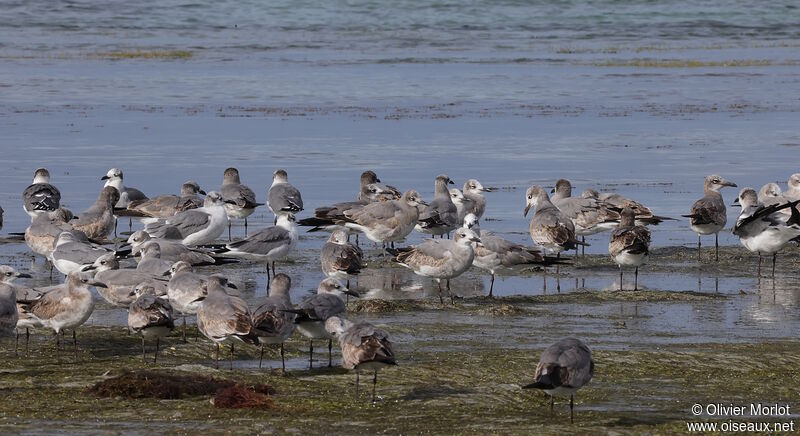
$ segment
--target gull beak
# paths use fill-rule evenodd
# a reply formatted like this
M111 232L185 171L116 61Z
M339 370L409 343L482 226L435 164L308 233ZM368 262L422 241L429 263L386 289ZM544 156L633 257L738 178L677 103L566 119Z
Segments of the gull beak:
M87 284L89 284L96 287L106 288L109 287L105 284L101 282L97 281L92 281Z
M232 283L228 283L227 286L229 288L238 290L238 287Z
M527 204L524 210L524 217L526 217L530 209L531 205L529 204Z
M493 192L497 190L497 188L489 187L485 187L481 189L481 191L486 192Z
M73 215L72 220L76 220L80 218L78 216L74 216Z
M231 204L235 205L236 203L235 201L231 200L224 200L224 203Z
M110 177L106 175L105 174L102 178L101 176L101 180L108 180Z
M80 269L83 272L95 270L98 268L95 265L91 264L86 266L85 266Z
M479 237L472 237L471 236L470 241L478 243L482 242L481 241Z
M448 182L446 183L451 184L455 184L453 180L452 179L448 179Z
M16 277L19 278L32 278L32 276L26 273L17 273Z
M552 188L550 192L551 194L555 193L555 188Z
M734 183L723 179L722 186L734 187L738 187L737 184Z
M167 277L165 276L169 276L171 275L171 271L167 271L163 273L162 276Z
M376 178L376 182L379 183L381 183L381 180L378 178Z
M197 192L202 195L206 195L206 191L205 191L201 189Z
M360 294L359 294L356 292L348 289L342 292L348 295L356 297L356 298L360 298Z
M417 203L424 206L428 206L428 203L425 201L421 199L417 201Z
M732 206L737 206L741 204L738 197L737 197L733 202Z
M134 297L136 295L135 291L131 291L128 295L130 297Z

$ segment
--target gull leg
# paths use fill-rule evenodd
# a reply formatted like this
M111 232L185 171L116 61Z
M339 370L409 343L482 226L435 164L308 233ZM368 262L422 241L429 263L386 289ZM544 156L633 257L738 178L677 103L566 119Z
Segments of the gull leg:
M620 271L620 285L619 290L622 291L623 289L623 271L621 267L621 266L619 267Z
M355 398L358 399L359 387L359 373L356 369L355 393Z
M637 291L638 289L638 265L635 269L635 280L634 291Z
M570 399L570 422L573 423L574 423L574 416L573 412L574 406L574 394L571 394Z
M30 335L29 332L29 328L26 328L26 335L25 350L25 354L27 358L29 354L29 339Z
M284 375L286 374L285 361L284 347L284 343L282 342L280 345L280 353L282 361L282 372Z
M18 330L16 330L15 341L15 357L19 356L18 355L18 351L19 335L20 335Z
M77 360L77 347L76 332L74 328L72 331L74 350L74 355L76 362Z
M59 357L59 350L60 346L59 341L59 336L57 332L55 334L55 338L56 344L55 342L56 348L56 354L57 360Z
M117 233L118 217L115 216L114 219L114 235L115 239L117 237Z
M440 300L440 304L443 304L442 292L441 285L440 281L438 280L437 279L438 291Z
M245 216L244 223L245 235L244 233L245 238L247 237L248 233L248 220Z
M262 367L262 364L264 352L264 346L265 345L261 344L260 356L259 361L259 369L263 368Z
M234 344L232 341L230 349L230 369L232 372L233 368L233 362L234 348Z
M269 261L267 261L266 267L267 277L266 290L269 291L270 283L271 279L270 272L270 268Z
M228 233L229 239L228 237L229 243L232 240L231 235L231 229L232 223L229 219L228 228Z
M275 265L276 261L273 261L272 264L272 272L273 278L276 274Z
M698 233L697 255L697 257L698 263L701 259L701 237Z
M495 276L493 272L491 275L490 287L489 298L493 298L493 285L495 280Z
M187 343L186 334L187 327L186 322L186 318L184 315L183 320L183 328L182 339L184 343Z
M309 341L309 368L310 370L313 366L313 341L311 338Z
M332 339L329 339L328 343L329 357L329 362L328 366L329 368L332 367Z
M215 364L215 368L219 369L219 352L220 346L218 342L216 345L216 353Z
M772 257L772 273L773 281L774 281L776 265L776 261L777 253L774 253Z
M129 233L132 233L132 217L129 217Z
M451 280L447 279L446 284L447 291L449 296L451 300L451 304L454 305L454 296L451 292L450 287L450 281Z
M372 403L374 404L376 401L376 395L377 375L377 370L375 370L374 373L373 381L372 398Z
M550 396L550 412L552 413L554 410L554 397L552 396Z
M757 275L760 279L761 275L761 263L762 261L760 252L758 252L758 260Z
M581 255L582 257L585 256L585 240L585 236L582 236L582 242L584 245L582 245L581 250ZM577 252L577 249L576 250Z
M145 338L143 334L142 337L142 359L143 363L146 363L145 343Z
M715 261L719 261L719 250L718 237L718 233L715 233Z
M546 266L544 267L543 268L543 294L546 294L546 288L547 280L546 282L547 274L547 270Z
M556 270L557 288L557 292L561 293L560 292L560 268L559 264L556 264ZM560 253L561 252L557 253L557 259L560 259Z

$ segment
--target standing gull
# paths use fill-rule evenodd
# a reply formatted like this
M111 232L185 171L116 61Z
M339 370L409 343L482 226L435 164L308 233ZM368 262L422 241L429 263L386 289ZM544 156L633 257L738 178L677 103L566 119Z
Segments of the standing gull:
M377 383L377 372L384 367L397 365L391 341L387 332L367 322L352 323L348 320L335 316L328 319L325 324L326 330L339 341L342 351L342 366L347 369L355 370L356 376L356 385L355 394L357 399L359 384L359 374L361 370L374 371L373 379L372 400L374 404L376 400L375 392Z
M145 245L152 242L158 245L160 250L160 258L173 263L182 260L194 265L207 265L216 263L216 259L207 252L190 248L175 240L161 239L153 238L144 230L135 231L126 241L131 245L132 254L137 256Z
M454 240L427 240L418 245L399 249L395 261L412 270L415 274L433 279L437 282L440 302L443 302L441 290L441 280L445 279L447 283L447 290L452 302L455 301L450 289L450 279L460 276L464 272L473 264L474 255L473 242L482 242L476 233L464 227L456 229Z
M331 316L345 316L346 310L344 295L360 296L347 288L337 279L333 278L326 278L318 285L317 294L307 297L299 303L297 309L290 312L298 314L294 321L299 332L309 339L309 368L313 367L313 339L328 339L329 360L328 367L332 367L332 337L325 327L325 323Z
M114 187L106 185L100 193L94 204L89 208L81 213L77 219L71 221L70 223L74 229L82 231L89 239L96 240L105 240L114 230L115 218L113 212L114 205L119 200L120 196L119 191Z
M190 180L185 182L181 187L181 195L175 195L171 194L165 195L161 195L150 199L131 201L128 205L126 211L116 211L119 216L131 215L144 217L143 222L153 222L152 218L167 218L186 210L195 209L203 206L203 199L199 196L207 193L195 182Z
M106 254L114 254L114 250L92 243L82 241L71 232L61 232L55 242L54 248L50 255L49 259L55 267L62 273L66 275L77 271L83 266L92 264L100 257Z
M589 383L594 373L594 364L590 349L580 340L573 338L565 338L548 347L543 353L537 366L534 378L534 383L524 386L523 389L539 389L551 396L550 408L552 413L554 403L554 396L570 396L570 421L574 423L574 392Z
M765 254L772 256L772 273L774 277L777 252L784 248L790 241L800 236L800 212L796 207L800 199L779 204L765 205L759 202L755 191L751 188L743 188L737 199L742 210L733 229L733 234L738 236L742 245L750 251L758 254L758 274L760 278L761 256ZM782 211L789 210L790 214L788 220Z
M154 356L153 363L157 363L157 359L159 348L160 338L167 336L174 329L173 310L170 304L167 300L157 296L155 288L145 283L136 286L133 293L136 298L130 305L128 312L128 326L131 331L142 334L142 360L145 361L145 338L156 337L156 346Z
M268 193L268 206L275 216L277 221L278 215L282 213L290 213L295 214L303 210L303 201L299 190L288 182L288 176L286 171L282 169L277 169L273 175L273 181Z
M294 323L295 314L291 313L292 305L289 292L292 281L288 275L282 273L274 276L270 287L270 296L252 313L252 322L261 347L261 352L259 360L259 367L261 369L265 344L279 344L282 363L282 372L286 372L285 363L284 344L294 331L296 327Z
M634 291L638 290L638 268L647 261L651 236L650 231L644 227L635 224L635 213L632 208L627 207L622 210L621 214L620 224L611 234L609 245L609 253L612 258L619 267L620 271L620 292L623 288L623 266L631 266L635 267L635 274Z
M71 232L79 241L88 242L88 239L84 233L73 229L69 222L74 218L72 212L64 208L58 208L57 210L43 214L33 219L26 230L24 237L27 245L33 252L49 259L54 249L55 241L62 232Z
M141 201L148 200L148 197L141 191L135 188L127 187L123 185L123 174L121 170L117 168L110 168L105 176L101 177L101 180L105 180L104 188L110 186L116 188L119 193L119 200L113 205L118 208L127 208L129 203L135 201Z
M404 193L400 200L394 200L371 203L358 209L344 211L344 219L338 223L352 230L362 232L373 242L381 243L403 241L408 234L412 231L417 223L419 215L418 206L426 204L421 199L416 191L412 189Z
M462 192L466 200L469 200L469 208L466 213L472 213L479 219L483 216L486 205L486 200L482 192L490 192L494 190L493 188L484 188L482 184L476 179L469 179L464 183Z
M455 188L451 188L449 189L451 200L456 207L457 213L457 221L459 226L463 226L465 223L465 217L472 212L469 212L474 209L472 201L467 199L459 189Z
M241 183L238 169L231 167L225 170L223 176L223 183L220 192L225 201L225 207L228 219L236 218L245 219L245 236L247 236L247 217L253 213L256 207L263 205L263 203L257 203L255 193L247 186ZM231 222L228 220L229 239L231 241Z
M59 208L61 196L60 191L50 183L50 174L48 170L44 168L38 168L35 172L32 184L27 187L23 192L23 207L25 211L31 218L35 218L40 214L54 211Z
M12 283L16 278L30 276L16 272L13 267L2 265L0 268L0 337L14 334L19 318L17 306L17 293L16 288Z
M572 188L570 181L563 179L559 179L553 191L552 203L565 215L572 220L575 228L575 234L581 236L584 243L586 236L594 234L615 228L619 221L619 214L604 203L591 198L579 198L571 196Z
M16 324L15 356L17 352L20 330L24 328L26 336L25 349L26 357L28 352L30 333L30 328L37 327L38 323L24 306L38 299L44 294L37 290L17 285L12 282L18 278L31 278L30 274L20 273L10 266L2 265L0 268L0 295L9 294L13 291L15 295L15 301L17 317ZM7 316L11 313L7 308L4 312Z
M321 253L321 263L322 269L326 276L346 280L359 274L363 265L362 258L363 254L360 249L348 241L347 234L344 230L335 230L331 234L328 240L323 246Z
M417 227L418 231L431 234L432 236L448 234L458 226L458 219L457 208L451 199L449 190L447 185L455 183L446 175L441 173L435 180L434 198L430 203L419 215Z
M251 314L246 302L240 298L226 293L227 279L219 276L209 276L206 287L208 294L198 307L197 314L197 326L201 333L216 344L216 364L218 368L220 344L227 341L236 340L257 345L258 339L253 328ZM233 370L234 345L231 341L230 354L230 369Z
M701 235L715 234L715 259L719 261L718 250L718 232L723 229L727 221L726 208L723 198L719 191L725 186L736 187L737 185L717 175L710 175L705 178L704 185L704 196L693 204L690 215L681 215L690 219L690 225L692 230L698 234L698 260L700 260L701 239Z
M183 318L183 328L182 339L186 343L186 316L192 315L196 314L200 305L207 295L207 284L208 277L193 272L192 266L188 263L183 261L179 261L174 264L170 270L171 277L167 286L167 295L170 302L173 307ZM232 287L229 283L227 286Z
M181 212L172 217L156 221L145 226L145 230L151 237L180 240L182 244L189 246L207 244L216 241L223 232L228 223L228 219L225 207L229 200L224 200L219 193L212 191L207 194L202 207Z
M98 294L110 304L116 307L127 307L135 300L134 291L136 286L143 283L151 286L158 295L165 295L167 291L167 281L160 277L133 269L120 269L119 261L115 257L113 252L99 257L92 265L85 266L80 270L85 272L94 271L94 279L105 284L106 288L98 288Z

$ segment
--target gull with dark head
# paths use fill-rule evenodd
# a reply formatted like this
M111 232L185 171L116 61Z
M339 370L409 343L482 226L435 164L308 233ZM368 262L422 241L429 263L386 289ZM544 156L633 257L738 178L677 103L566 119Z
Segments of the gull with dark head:
M620 290L623 290L623 267L627 266L631 266L635 267L635 274L634 291L638 290L638 268L647 261L649 254L649 248L651 237L650 231L644 227L635 224L635 212L631 207L625 207L620 214L620 223L616 229L611 234L609 245L609 253L612 258L619 267L620 271Z
M455 184L447 175L443 174L436 177L435 182L434 197L430 204L419 213L418 223L416 229L421 232L431 234L432 236L448 234L458 226L458 213L455 204L452 202L448 184Z
M361 202L367 203L377 201L382 201L395 200L400 198L402 194L398 189L393 186L383 184L374 171L368 170L361 174L361 188L357 199Z
M115 219L113 210L114 204L118 202L120 195L118 190L114 187L106 185L100 193L94 204L86 210L81 213L78 218L71 221L70 223L73 228L82 232L90 239L104 241L114 230Z
M722 196L719 191L725 186L736 187L737 185L717 175L710 175L705 178L704 185L704 196L693 204L690 214L681 216L690 218L690 226L692 230L698 234L698 260L700 260L701 239L701 235L708 235L713 233L715 236L715 258L718 262L718 234L724 227L727 222L726 207Z
M117 307L127 307L135 300L134 291L136 286L143 283L151 286L158 295L165 295L167 291L167 282L163 277L131 269L121 269L119 262L116 258L114 253L109 253L101 256L95 260L93 264L81 268L81 272L94 272L94 279L107 285L97 289L99 295L110 304Z
M236 218L245 220L245 236L247 236L247 219L254 211L256 207L263 205L263 203L258 203L254 192L247 186L241 183L238 168L230 167L224 171L222 185L220 192L225 201L225 207L228 219ZM229 239L231 241L231 223L228 221Z
M54 185L50 184L50 172L45 168L38 168L35 172L32 184L25 188L22 195L23 199L23 207L25 211L31 218L35 218L43 213L53 212L59 208L61 196L60 191Z
M477 179L469 179L464 183L462 192L465 199L468 200L468 208L466 213L471 213L475 215L477 219L480 219L484 214L486 206L486 200L482 192L491 192L495 190L492 188L485 188Z
M148 197L141 191L135 188L127 187L123 185L123 172L117 168L110 168L105 176L101 177L101 180L105 180L104 188L110 186L116 188L119 194L118 200L113 206L120 208L127 208L130 202L148 200Z
M765 205L759 202L755 190L751 188L743 188L740 193L736 202L741 206L742 210L733 229L733 234L739 237L740 241L744 247L758 255L758 274L760 278L761 260L761 255L772 255L772 273L774 277L777 253L782 249L792 240L800 236L800 212L797 208L800 199ZM781 212L785 210L791 211L788 218Z
M303 201L299 190L288 182L288 175L286 171L282 169L278 169L273 174L273 181L268 193L268 206L275 216L277 221L278 215L288 213L296 214L303 210Z

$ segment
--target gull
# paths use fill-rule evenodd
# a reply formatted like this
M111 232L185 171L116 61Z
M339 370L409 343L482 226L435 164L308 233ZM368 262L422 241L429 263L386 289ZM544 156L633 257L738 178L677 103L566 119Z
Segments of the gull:
M456 207L457 213L457 221L459 226L463 226L465 222L465 218L467 214L472 213L469 211L473 209L473 205L472 200L468 200L459 189L455 188L451 188L449 189L451 200Z
M175 240L161 239L153 238L145 230L139 230L130 235L127 241L131 245L132 254L137 255L146 244L153 243L159 246L161 259L173 263L180 260L185 261L192 265L206 265L218 263L216 259L206 252L190 248Z
M486 205L486 200L482 193L485 192L492 192L494 188L484 188L478 180L474 179L468 179L463 186L463 196L470 201L469 208L466 213L472 213L479 219L483 216Z
M3 223L3 217L4 211L2 207L0 207L0 229L2 229Z
M572 220L575 228L575 234L581 236L584 243L586 236L594 234L615 228L619 221L619 216L618 212L612 210L604 203L591 198L579 198L571 196L572 188L571 183L567 180L563 179L559 179L551 193L555 193L550 201L566 216Z
M458 226L458 221L457 208L451 199L449 190L447 185L455 183L446 175L441 173L435 180L434 198L430 203L423 211L419 213L418 223L416 229L421 232L428 233L434 236L448 234Z
M465 218L463 226L477 233L481 241L480 243L473 243L474 251L473 265L490 272L491 276L489 298L493 298L493 286L495 279L495 274L499 272L515 272L523 268L539 265L544 267L561 262L552 257L545 256L540 248L526 247L504 239L489 231L480 229L478 219L474 214L470 213Z
M229 221L224 204L228 204L229 200L223 200L222 194L212 191L206 195L203 207L181 212L172 217L156 221L145 226L145 231L152 237L179 240L183 244L189 246L206 244L214 242L223 232Z
M141 245L140 250L141 258L138 263L136 270L144 273L151 274L154 276L163 276L168 275L173 263L167 260L161 259L161 252L159 243L155 241L151 241Z
M119 194L119 197L113 206L120 208L127 208L130 202L148 200L148 197L141 191L135 188L127 187L123 185L123 172L117 168L110 168L105 176L101 177L101 180L105 180L104 187L115 187Z
M29 275L16 272L13 267L2 265L0 267L0 336L9 336L13 334L17 328L19 317L17 306L17 293L16 288L12 283L16 278L23 277L30 277Z
M447 290L453 303L455 299L450 291L450 279L460 276L464 272L473 264L474 255L473 242L481 242L481 238L473 231L463 227L456 230L453 240L427 240L420 244L415 246L400 248L394 260L404 266L412 270L415 274L434 279L438 285L440 302L443 302L441 290L441 279L447 279Z
M115 252L108 248L89 242L82 241L71 232L61 232L56 240L53 251L50 255L49 259L58 271L66 275L77 271L82 267L93 263L100 257L106 254L114 254Z
M90 290L91 286L102 288L104 284L93 279L88 273L76 272L68 274L64 283L50 288L42 297L32 303L25 309L32 314L38 325L55 331L57 351L59 346L59 331L72 328L75 357L77 360L77 345L75 329L83 324L90 316L94 308L94 300Z
M43 213L55 211L59 208L61 196L60 191L50 183L50 174L48 170L44 168L37 168L32 183L23 192L23 207L25 211L31 218L35 218Z
M201 302L197 311L197 325L200 332L216 344L216 364L218 368L220 343L235 340L258 345L258 338L252 323L252 317L246 302L240 298L226 293L227 279L219 276L210 276L206 283L207 296ZM231 341L230 356L230 369L233 370L234 345Z
M367 322L354 323L348 320L336 316L328 318L325 324L326 330L340 342L342 353L342 368L355 370L356 376L356 399L358 396L359 376L360 370L373 371L372 403L376 402L375 392L376 388L378 371L384 367L397 365L392 343L387 332Z
M361 188L357 199L365 203L379 201L395 200L401 197L402 193L393 186L382 184L376 173L370 170L367 170L361 174Z
M625 207L620 214L620 222L618 226L611 234L609 245L609 253L612 258L619 267L620 271L620 292L623 288L623 266L631 266L635 267L635 278L634 291L638 290L638 268L647 261L649 254L649 246L651 238L650 231L644 227L635 224L635 213L633 209L629 207Z
M33 289L17 285L13 283L17 278L32 278L29 274L17 272L12 266L2 265L0 268L0 300L5 301L13 294L16 310L13 311L17 318L13 327L16 329L15 354L17 354L19 335L20 329L24 328L26 332L26 338L25 351L27 356L30 335L29 328L38 326L38 324L22 304L29 303L41 297L42 293ZM5 331L5 322L11 322L12 312L4 303L0 303L0 313L0 331Z
M295 214L303 210L303 203L300 191L288 182L288 176L286 171L282 169L278 169L273 174L273 181L268 193L268 198L267 205L276 217L282 213L290 213Z
M780 204L765 205L759 202L755 191L751 188L743 188L740 193L736 202L741 206L742 210L733 229L733 234L738 236L742 245L750 251L758 254L758 274L760 278L761 258L763 254L772 255L772 273L774 277L777 252L784 248L790 241L800 236L800 212L796 206L800 203L800 199ZM791 210L789 220L781 212L786 209Z
M304 298L298 305L296 309L288 312L298 314L294 321L297 326L297 330L304 336L309 338L309 368L313 367L313 339L328 339L329 361L328 367L332 367L332 337L325 327L325 323L331 316L344 316L346 310L344 295L351 295L356 297L360 295L345 287L337 278L326 278L318 285L317 294Z
M70 232L80 241L85 242L89 242L85 234L78 230L73 229L69 223L74 219L72 212L64 208L59 208L54 211L48 212L40 215L32 219L31 223L26 230L24 237L27 245L33 252L42 256L49 258L53 251L55 241L62 232Z
M135 300L134 291L136 286L143 283L152 287L159 296L167 294L167 281L161 277L132 269L120 269L120 265L113 252L98 257L94 263L81 268L82 272L94 271L94 279L105 284L105 288L98 289L98 294L110 304L116 307L127 307Z
M426 204L414 189L404 192L400 200L393 200L369 203L361 208L345 211L343 220L336 222L350 229L364 233L372 242L381 243L403 241L408 234L413 230L418 221L419 215L418 206Z
M321 253L321 264L323 272L328 277L332 277L340 279L348 279L358 275L364 265L362 261L363 252L360 249L348 241L347 233L343 230L335 230L331 234L328 240L323 246Z
M737 185L717 175L710 175L705 178L704 185L704 196L693 204L690 215L681 215L690 219L690 226L692 230L698 234L698 260L700 260L701 235L715 234L715 258L718 262L718 232L723 229L727 221L726 208L722 195L718 192L725 186L736 187Z
M288 311L292 309L292 305L289 292L292 281L288 275L281 273L274 276L270 285L270 293L267 299L252 313L252 323L261 346L261 351L259 363L261 369L264 349L265 344L279 344L282 363L282 373L286 373L285 365L284 344L294 331L296 327L294 323L296 315Z
M765 206L769 206L779 204L783 204L789 201L783 194L780 187L777 183L771 182L773 183L768 183L762 186L757 195L757 201ZM775 213L782 215L784 221L788 220L791 216L791 208L782 208ZM738 197L736 201L740 199Z
M255 194L248 186L241 184L239 172L236 168L230 167L225 170L223 176L223 183L220 192L225 201L225 207L228 219L237 218L243 218L245 221L245 236L247 236L247 217L253 213L256 207L263 205L263 203L257 203ZM229 240L231 240L231 222L228 220Z
M119 199L120 195L116 188L111 186L106 186L100 193L94 204L89 208L80 214L78 218L71 221L70 223L74 229L82 231L89 239L96 240L105 240L113 232L115 220L113 212L114 205Z
M128 311L128 327L134 332L140 333L142 337L142 358L144 362L146 357L145 346L145 339L151 337L156 337L156 345L153 363L157 362L160 338L167 336L174 329L173 312L172 306L167 300L157 296L155 288L148 284L143 283L136 286L133 292L136 298L130 305Z
M673 218L655 215L650 208L632 199L625 197L620 194L611 192L607 193L600 193L593 189L586 189L582 194L582 198L593 199L612 207L616 211L620 211L626 207L630 207L634 211L637 225L657 225L666 220L676 220Z
M268 281L270 280L269 263L272 262L272 274L275 275L275 261L285 258L292 249L296 246L298 237L294 214L283 212L278 215L276 226L266 228L242 240L229 243L222 249L216 252L219 256L241 258L259 262L266 262L267 268Z
M787 199L794 200L800 200L800 173L792 174L788 180L788 190L783 194Z
M203 206L203 199L199 196L207 193L194 181L189 180L183 183L180 196L171 194L158 196L150 199L142 200L130 201L126 210L117 210L116 213L120 216L130 215L143 217L142 222L145 223L155 221L151 218L167 218L186 210L195 209Z
M189 263L182 261L175 262L170 270L170 279L167 285L167 295L170 302L173 307L183 318L183 341L186 342L186 316L196 314L200 305L207 295L207 284L208 276L195 273ZM238 289L231 283L227 283L226 286L231 289Z
M573 338L565 338L548 347L543 353L537 366L534 378L534 383L523 386L523 389L540 389L551 397L550 407L552 412L554 404L554 396L570 396L570 421L574 423L574 393L579 389L589 383L594 373L594 364L590 349L580 340Z

